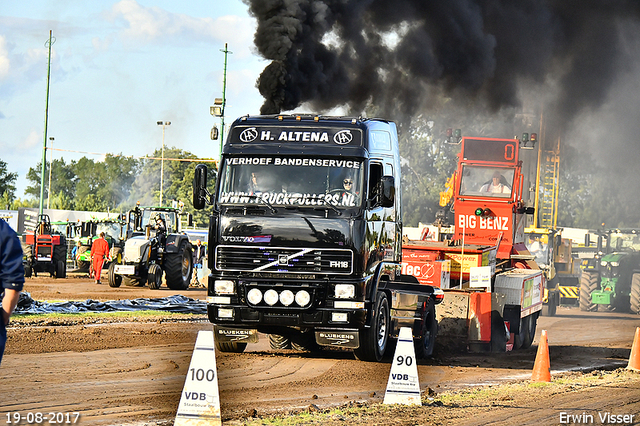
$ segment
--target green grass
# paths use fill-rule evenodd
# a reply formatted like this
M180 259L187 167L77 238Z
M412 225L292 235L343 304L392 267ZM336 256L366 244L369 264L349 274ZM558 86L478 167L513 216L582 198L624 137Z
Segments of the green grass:
M27 314L13 314L10 321L14 324L29 324L48 321L87 322L87 320L115 320L128 321L132 320L155 321L161 320L170 321L191 321L206 320L206 315L178 313L156 310L140 310L136 311L95 312L65 313Z

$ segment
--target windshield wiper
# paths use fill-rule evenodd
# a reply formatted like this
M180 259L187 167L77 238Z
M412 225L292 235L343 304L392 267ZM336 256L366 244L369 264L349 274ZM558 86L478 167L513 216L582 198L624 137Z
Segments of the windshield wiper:
M251 199L257 199L267 205L273 214L277 213L277 210L273 207L274 206L265 199L257 195L253 194L249 195L245 195Z

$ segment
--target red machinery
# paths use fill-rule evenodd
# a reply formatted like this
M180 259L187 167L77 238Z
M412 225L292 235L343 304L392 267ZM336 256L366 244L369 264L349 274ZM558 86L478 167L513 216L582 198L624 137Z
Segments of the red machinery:
M26 235L26 260L24 266L26 277L30 277L33 273L36 277L38 272L48 272L52 277L59 278L66 278L66 259L67 245L65 236L53 233L49 217L48 215L39 215L39 222L34 231L28 231Z
M525 215L534 212L522 202L523 180L519 158L519 139L464 138L461 143L458 166L452 181L453 209L455 213L455 231L451 240L442 242L408 241L403 246L403 267L407 273L414 275L423 283L443 287L446 295L438 313L441 330L438 341L447 340L454 346L463 343L471 351L501 351L530 346L535 334L537 318L541 309L545 283L544 276L526 248L524 239Z

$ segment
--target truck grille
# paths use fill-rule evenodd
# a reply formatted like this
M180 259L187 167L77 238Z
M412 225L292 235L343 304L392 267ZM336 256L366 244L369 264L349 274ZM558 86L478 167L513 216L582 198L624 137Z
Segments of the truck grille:
M217 246L215 254L215 268L220 271L237 271L261 273L282 273L315 274L320 273L348 275L352 273L352 251L345 249L323 249L301 248L229 246Z

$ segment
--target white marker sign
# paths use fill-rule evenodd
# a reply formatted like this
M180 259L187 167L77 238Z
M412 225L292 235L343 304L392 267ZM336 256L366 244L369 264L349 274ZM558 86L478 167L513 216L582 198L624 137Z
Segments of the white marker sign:
M213 331L199 331L191 361L188 371L175 420L174 426L203 425L221 425L220 403L219 396Z
M401 327L390 373L383 403L389 404L421 405L420 388L412 332L409 327Z

